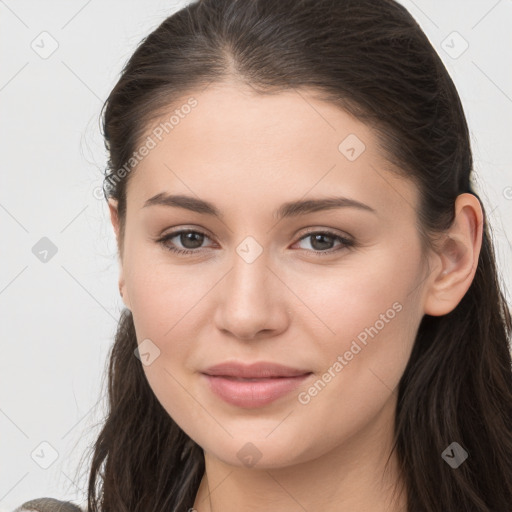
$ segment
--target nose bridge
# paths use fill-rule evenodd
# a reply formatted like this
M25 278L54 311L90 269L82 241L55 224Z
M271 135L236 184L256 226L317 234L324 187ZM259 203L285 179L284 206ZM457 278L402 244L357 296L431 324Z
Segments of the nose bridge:
M216 322L218 328L229 331L239 338L252 338L260 331L274 331L279 330L285 325L279 326L286 318L278 312L285 311L278 304L285 305L278 286L282 286L268 267L270 263L267 252L254 239L250 240L246 239L236 247L233 255L231 269L224 279L222 298L216 313Z
M269 285L268 253L253 237L247 237L236 247L232 262L232 270L228 277L230 291L240 302L249 301L256 306L259 300L270 294Z

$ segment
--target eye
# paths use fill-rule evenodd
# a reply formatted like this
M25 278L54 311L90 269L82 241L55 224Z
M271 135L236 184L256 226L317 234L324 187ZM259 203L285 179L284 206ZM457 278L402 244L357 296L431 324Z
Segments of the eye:
M156 241L166 249L174 253L184 255L198 253L205 239L209 239L208 235L200 231L189 229L169 233ZM356 244L353 240L330 231L314 231L307 234L300 239L297 244L304 240L310 239L312 243L310 244L313 250L305 249L306 250L321 255L329 255L345 248L351 248ZM176 238L184 248L176 247L176 243L171 241ZM338 249L332 249L331 246L338 240Z
M298 243L304 240L310 240L310 246L313 248L313 252L319 255L330 255L343 249L344 248L350 248L354 246L355 242L346 237L340 235L329 231L313 231L315 232L310 232L301 238ZM338 249L331 249L332 246L335 241L339 241Z
M201 248L201 245L205 238L210 238L205 234L198 231L188 229L190 230L183 230L172 232L157 240L163 247L177 254L190 254L200 252L196 249ZM174 243L169 244L170 241L177 237L180 243L185 246L185 249L177 248Z

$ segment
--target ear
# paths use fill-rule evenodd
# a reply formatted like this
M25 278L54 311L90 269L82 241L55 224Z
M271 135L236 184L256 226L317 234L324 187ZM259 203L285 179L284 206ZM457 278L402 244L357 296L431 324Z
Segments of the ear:
M474 194L464 193L458 196L455 203L455 217L452 225L443 236L443 240L439 249L434 256L435 262L429 267L435 269L430 276L429 282L426 287L426 293L424 305L424 313L434 316L440 316L451 312L459 303L469 288L476 272L483 236L483 214L480 202Z
M110 217L111 221L115 234L117 243L119 258L120 271L118 284L120 294L125 305L128 309L132 309L130 307L127 291L126 293L126 287L124 275L124 267L122 254L122 250L120 236L120 227L118 211L118 201L109 197L108 201L108 205L110 213Z
M111 222L113 226L119 250L119 228L118 205L118 201L114 199L110 198L108 200L108 204L110 215Z

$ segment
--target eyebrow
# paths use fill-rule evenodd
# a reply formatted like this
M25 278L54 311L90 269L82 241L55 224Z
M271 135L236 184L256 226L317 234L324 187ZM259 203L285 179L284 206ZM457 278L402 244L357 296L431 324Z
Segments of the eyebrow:
M375 209L365 204L353 199L344 197L329 197L316 199L290 201L283 204L274 213L274 217L278 219L288 218L324 210L351 207L377 214ZM164 192L162 192L150 198L145 201L143 208L155 205L183 208L198 213L214 216L220 219L225 217L216 206L210 202L190 196L182 195L170 195Z

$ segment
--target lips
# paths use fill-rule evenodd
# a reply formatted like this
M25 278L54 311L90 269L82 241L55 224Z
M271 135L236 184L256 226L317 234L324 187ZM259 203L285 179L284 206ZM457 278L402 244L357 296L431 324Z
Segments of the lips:
M273 363L262 362L249 365L233 362L226 362L209 368L201 373L211 391L227 403L242 408L255 408L264 406L292 392L313 374L309 371L285 366Z
M202 373L213 376L219 376L230 377L240 379L262 379L286 377L295 377L311 373L311 371L306 369L300 369L269 362L259 362L250 364L246 364L235 362L225 362L211 367L203 371Z

